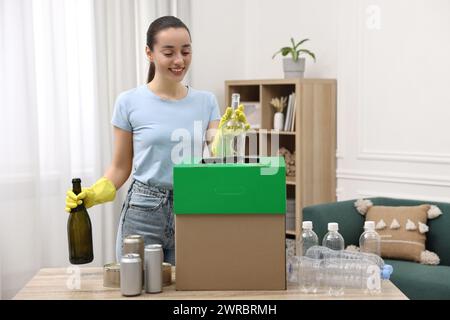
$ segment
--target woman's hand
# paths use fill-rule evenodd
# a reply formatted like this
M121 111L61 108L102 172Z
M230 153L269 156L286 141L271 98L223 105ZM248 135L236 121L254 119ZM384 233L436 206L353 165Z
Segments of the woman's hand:
M67 191L66 204L65 210L68 212L80 205L84 203L85 207L88 208L101 203L112 201L115 199L116 189L114 185L110 180L105 177L102 177L90 187L86 188L82 188L82 192L75 196L71 188Z

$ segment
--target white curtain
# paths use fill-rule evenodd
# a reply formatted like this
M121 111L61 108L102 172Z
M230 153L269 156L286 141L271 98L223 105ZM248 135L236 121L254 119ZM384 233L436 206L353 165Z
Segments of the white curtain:
M90 185L101 176L111 161L113 136L110 122L115 98L120 92L145 83L148 66L144 53L146 31L150 22L158 16L177 13L185 22L189 14L189 5L179 5L177 1L111 0L0 0L0 104L2 117L0 155L0 193L2 197L0 212L0 298L12 298L40 268L69 266L66 231L67 215L64 210L64 197L73 177L80 177L84 186ZM94 256L93 266L101 266L115 259L114 244L118 218L128 183L120 191L115 202L91 208L89 212L93 226Z

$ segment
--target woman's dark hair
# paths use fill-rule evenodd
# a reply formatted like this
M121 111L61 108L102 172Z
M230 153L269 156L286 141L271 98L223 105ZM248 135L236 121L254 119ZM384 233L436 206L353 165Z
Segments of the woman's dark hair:
M151 23L148 29L147 34L147 46L153 51L154 46L156 39L156 35L161 31L165 29L172 28L182 28L186 29L191 38L190 32L188 28L181 20L176 17L172 16L162 16ZM147 83L151 82L153 80L155 73L155 65L151 61L148 74Z

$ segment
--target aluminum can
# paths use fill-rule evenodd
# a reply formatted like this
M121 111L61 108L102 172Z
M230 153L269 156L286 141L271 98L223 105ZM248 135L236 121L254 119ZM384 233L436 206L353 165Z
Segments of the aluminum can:
M134 296L142 294L142 260L138 254L126 254L122 256L120 264L120 286L121 292L123 296Z
M154 244L145 246L145 289L147 293L157 293L162 292L163 272L163 267L162 269L163 261L163 255L162 246L158 244Z
M143 262L144 260L144 240L142 236L140 235L129 235L124 238L123 243L123 247L122 254L124 255L130 253L134 253L139 254Z
M142 261L142 284L144 287L144 258L145 260L144 251L144 240L143 236L139 235L127 235L123 240L123 246L122 253L123 255L131 253L139 254Z

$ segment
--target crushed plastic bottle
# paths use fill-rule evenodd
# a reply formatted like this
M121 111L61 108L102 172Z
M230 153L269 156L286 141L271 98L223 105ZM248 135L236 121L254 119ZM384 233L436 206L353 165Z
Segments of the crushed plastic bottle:
M289 260L288 274L290 283L298 284L303 292L311 293L315 293L319 290L325 290L329 295L336 296L343 295L346 288L354 288L363 290L366 293L379 293L381 290L381 280L379 267L375 264L367 260L361 260L337 258L320 259L316 259L305 256L296 256Z
M355 288L364 290L364 292L373 293L379 293L381 290L381 284L380 269L377 265L366 260L344 259L324 259L324 267L327 273L326 283L330 295L340 295L344 293L344 288Z
M365 260L373 264L377 265L380 270L380 277L383 279L389 279L393 271L392 265L385 264L383 259L379 256L371 253L359 252L350 251L346 250L337 251L323 246L314 246L309 248L305 254L305 256L315 259L338 259L355 260L359 261L361 260Z
M294 256L289 260L287 273L289 282L300 286L302 292L309 293L316 293L318 289L322 284L322 279L325 274L321 272L323 270L322 263L323 265L323 260L314 259L303 256Z

